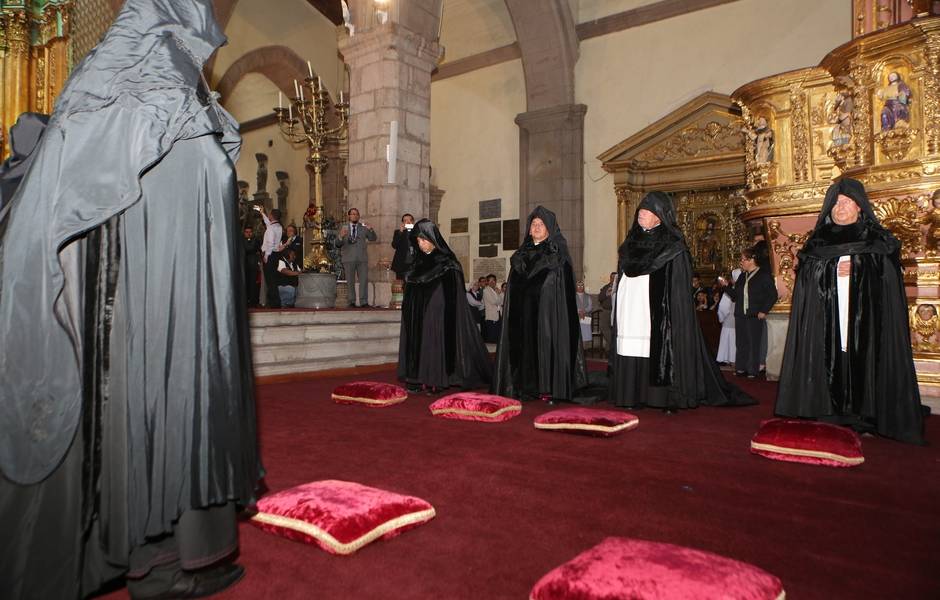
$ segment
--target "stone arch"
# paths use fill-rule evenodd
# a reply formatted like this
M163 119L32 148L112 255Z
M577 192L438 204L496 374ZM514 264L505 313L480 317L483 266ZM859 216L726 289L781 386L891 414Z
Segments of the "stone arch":
M529 0L505 0L516 34L521 54L526 86L527 110L532 111L562 105L572 104L574 100L574 67L578 57L578 39L575 21L568 0L542 0L536 3Z
M306 62L292 50L284 46L266 46L249 51L237 59L226 71L219 81L216 87L223 99L227 98L241 79L249 73L260 73L266 77L288 96L292 97L294 93L293 83L295 79L299 81L307 76Z

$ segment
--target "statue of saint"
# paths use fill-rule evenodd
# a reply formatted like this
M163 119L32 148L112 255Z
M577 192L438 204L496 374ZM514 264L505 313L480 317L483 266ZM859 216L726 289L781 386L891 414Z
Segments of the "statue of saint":
M910 105L912 101L911 89L903 80L897 72L891 71L888 76L888 84L877 91L877 96L884 101L881 116L881 131L889 131L898 128L907 128L910 123Z
M263 153L256 153L255 156L258 163L257 172L257 186L256 193L266 193L267 175L267 168L268 156Z
M286 213L288 206L289 184L290 186L289 173L282 171L276 171L276 175L279 185L278 189L276 190L277 202L277 207L281 212L283 217Z
M848 145L852 138L853 122L854 101L851 95L847 92L838 92L833 101L827 102L826 110L828 123L833 125L830 133L831 143L831 147Z
M775 140L773 131L769 126L766 118L762 116L755 121L755 125L754 129L745 127L742 131L754 144L754 162L757 164L763 164L772 163L774 159Z
M704 227L699 237L697 247L697 260L698 266L704 266L717 265L720 257L720 244L716 230L716 223L713 216L704 217Z

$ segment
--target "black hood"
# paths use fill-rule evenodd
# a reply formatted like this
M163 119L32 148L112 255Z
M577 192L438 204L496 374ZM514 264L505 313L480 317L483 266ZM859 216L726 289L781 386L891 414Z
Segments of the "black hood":
M889 230L882 225L875 214L863 184L855 179L845 178L832 184L828 189L814 230L799 253L801 257L808 256L825 259L846 255L870 253L881 254L893 254L899 251L900 243ZM840 194L850 197L861 209L858 221L854 224L842 226L832 222L831 214Z
M409 235L409 242L413 248L415 258L412 271L407 275L407 281L422 283L438 278L446 271L455 270L460 271L462 276L462 269L455 255L440 232L438 227L430 220L425 218L416 222ZM434 244L435 250L428 254L421 250L418 244L418 238L423 238Z
M551 268L564 263L572 263L567 246L567 242L559 227L555 213L539 204L529 215L526 222L525 236L522 244L510 259L512 269L531 276L545 268ZM542 220L548 232L547 238L538 244L534 242L530 232L532 222L536 217ZM533 260L536 253L542 257L537 260Z
M633 224L626 238L619 248L619 266L620 272L632 277L650 273L657 270L687 249L682 232L679 228L672 198L664 192L650 192L642 200L636 210ZM661 220L660 225L646 232L638 222L639 211L643 209L649 210Z

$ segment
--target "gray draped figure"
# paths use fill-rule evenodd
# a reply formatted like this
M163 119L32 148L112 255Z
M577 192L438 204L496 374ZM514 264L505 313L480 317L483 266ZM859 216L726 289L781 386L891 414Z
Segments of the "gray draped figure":
M229 561L205 567L237 549L236 510L253 503L262 471L257 450L253 385L243 293L243 275L234 164L241 143L234 120L216 103L201 74L205 61L225 40L213 17L210 0L128 0L103 40L75 69L62 92L29 169L0 224L0 438L0 589L6 598L76 599L93 593L110 580L126 576L132 598L188 597L220 590L240 578L242 570Z

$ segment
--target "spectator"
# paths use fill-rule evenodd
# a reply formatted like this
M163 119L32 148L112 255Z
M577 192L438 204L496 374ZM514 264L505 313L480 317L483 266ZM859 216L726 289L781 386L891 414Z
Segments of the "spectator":
M485 307L482 298L482 289L480 289L480 281L485 281L485 278L481 278L476 282L472 283L466 293L469 306L474 309L473 315L476 323L481 332L481 334L483 330L484 315Z
M348 223L342 226L340 233L335 242L336 247L340 248L341 260L347 280L350 308L357 306L356 301L355 285L357 278L359 285L358 292L359 307L365 308L369 307L368 298L368 259L367 242L377 240L377 234L366 224L360 221L360 214L357 208L351 208L347 211Z
M296 298L296 291L298 284L298 277L302 272L300 267L296 260L296 252L293 247L288 247L279 261L278 268L278 272L280 276L278 283L278 290L282 307L286 308L290 308L294 307Z
M736 277L740 275L740 268L733 271L731 283L719 276L720 292L720 298L717 305L717 315L721 328L718 352L716 358L719 363L734 366L736 352L735 329L735 319L734 314L735 304L731 296L727 293L729 285L733 284Z
M391 266L391 270L396 273L396 279L404 281L409 270L416 256L412 245L409 240L409 235L413 228L415 222L414 218L411 214L407 213L401 217L401 222L397 230L394 232L391 245L395 251Z
M243 231L244 267L244 275L246 287L247 306L253 308L259 306L259 290L258 275L259 271L261 242L254 235L252 226L246 226Z
M609 282L602 287L598 295L598 303L601 309L600 318L600 330L603 342L604 348L609 350L611 347L611 319L613 303L613 297L617 273L612 271L609 276Z
M493 274L489 274L486 278L486 285L482 291L482 299L484 306L483 338L486 343L497 343L499 339L501 327L502 299L497 289L497 277Z
M583 281L579 281L576 285L576 301L582 341L591 341L592 337L591 324L591 313L593 306L591 296L585 292L585 287Z
M758 267L756 253L751 249L745 249L740 256L740 264L743 272L738 278L733 289L728 290L735 302L736 374L753 380L759 374L760 344L764 319L777 300L777 292L771 273Z
M263 270L266 293L266 307L271 308L280 308L280 301L277 283L279 279L277 271L279 248L283 233L282 227L280 222L281 214L279 209L273 209L269 216L262 205L256 208L260 211L266 228L263 238L261 249L264 266Z

